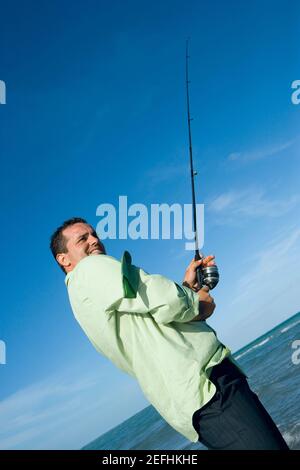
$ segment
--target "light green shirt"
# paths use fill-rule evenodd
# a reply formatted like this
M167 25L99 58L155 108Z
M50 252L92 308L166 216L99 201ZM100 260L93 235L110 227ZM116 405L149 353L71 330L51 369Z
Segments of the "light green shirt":
M173 428L193 442L198 441L198 435L192 424L192 415L212 398L216 390L214 384L208 379L209 369L230 355L230 350L220 343L211 327L204 321L191 321L198 313L198 296L191 289L181 286L161 275L151 275L132 265L129 253L125 252L121 263L112 257L105 255L93 255L83 258L66 277L66 283L71 304L75 317L96 349L111 360L116 366L136 378L147 399Z

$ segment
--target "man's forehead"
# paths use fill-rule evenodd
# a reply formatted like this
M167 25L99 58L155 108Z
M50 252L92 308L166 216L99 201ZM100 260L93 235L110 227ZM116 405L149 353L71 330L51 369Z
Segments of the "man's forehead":
M66 228L63 233L66 238L75 238L78 236L83 234L84 233L88 232L90 233L94 231L93 226L92 228L89 224L81 223L76 223Z

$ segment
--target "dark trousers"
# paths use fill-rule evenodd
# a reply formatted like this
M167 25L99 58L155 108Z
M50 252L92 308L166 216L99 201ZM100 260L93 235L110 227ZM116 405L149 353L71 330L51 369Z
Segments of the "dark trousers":
M234 364L230 360L226 359L212 369L210 379L215 385L217 390L213 398L203 407L195 412L193 416L193 425L199 436L199 441L205 445L208 449L231 450L287 450L288 447L272 419L263 406L255 393L251 391L246 378Z

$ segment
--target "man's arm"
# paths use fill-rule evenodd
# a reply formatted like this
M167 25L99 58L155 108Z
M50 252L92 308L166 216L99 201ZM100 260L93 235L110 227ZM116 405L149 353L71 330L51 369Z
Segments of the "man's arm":
M198 315L191 321L203 321L210 317L214 311L216 306L213 297L211 297L209 293L209 289L206 285L204 287L197 292L197 293L199 297L199 315Z
M167 324L173 322L189 322L199 314L199 299L197 294L190 289L182 287L165 277L157 274L151 275L136 267L132 266L138 273L139 280L136 298L126 298L123 288L121 268L121 263L113 258L106 255L90 256L81 262L74 274L69 290L71 297L80 296L86 304L93 304L95 313L112 314L122 313L134 315L151 315L157 323Z
M189 289L180 286L173 281L161 275L155 274L146 274L142 269L134 267L139 270L139 283L136 298L123 298L108 308L121 313L142 314L149 314L154 318L157 323L167 324L173 322L188 322L195 318L199 313L199 302L198 295Z

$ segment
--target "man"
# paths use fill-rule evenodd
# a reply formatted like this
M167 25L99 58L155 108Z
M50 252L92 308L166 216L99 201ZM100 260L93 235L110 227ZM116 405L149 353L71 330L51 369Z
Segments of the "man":
M147 398L169 424L193 443L199 440L210 449L288 449L276 426L254 393L250 390L245 375L235 363L228 348L218 340L215 333L205 320L214 312L215 304L206 287L199 290L196 281L196 268L201 265L208 266L214 264L214 257L210 256L201 261L192 261L186 271L182 286L160 275L151 275L132 265L129 253L125 251L121 262L107 255L104 247L93 228L82 218L73 218L63 223L51 237L51 250L56 260L66 275L65 281L74 315L96 349L107 357L118 367L136 378Z

